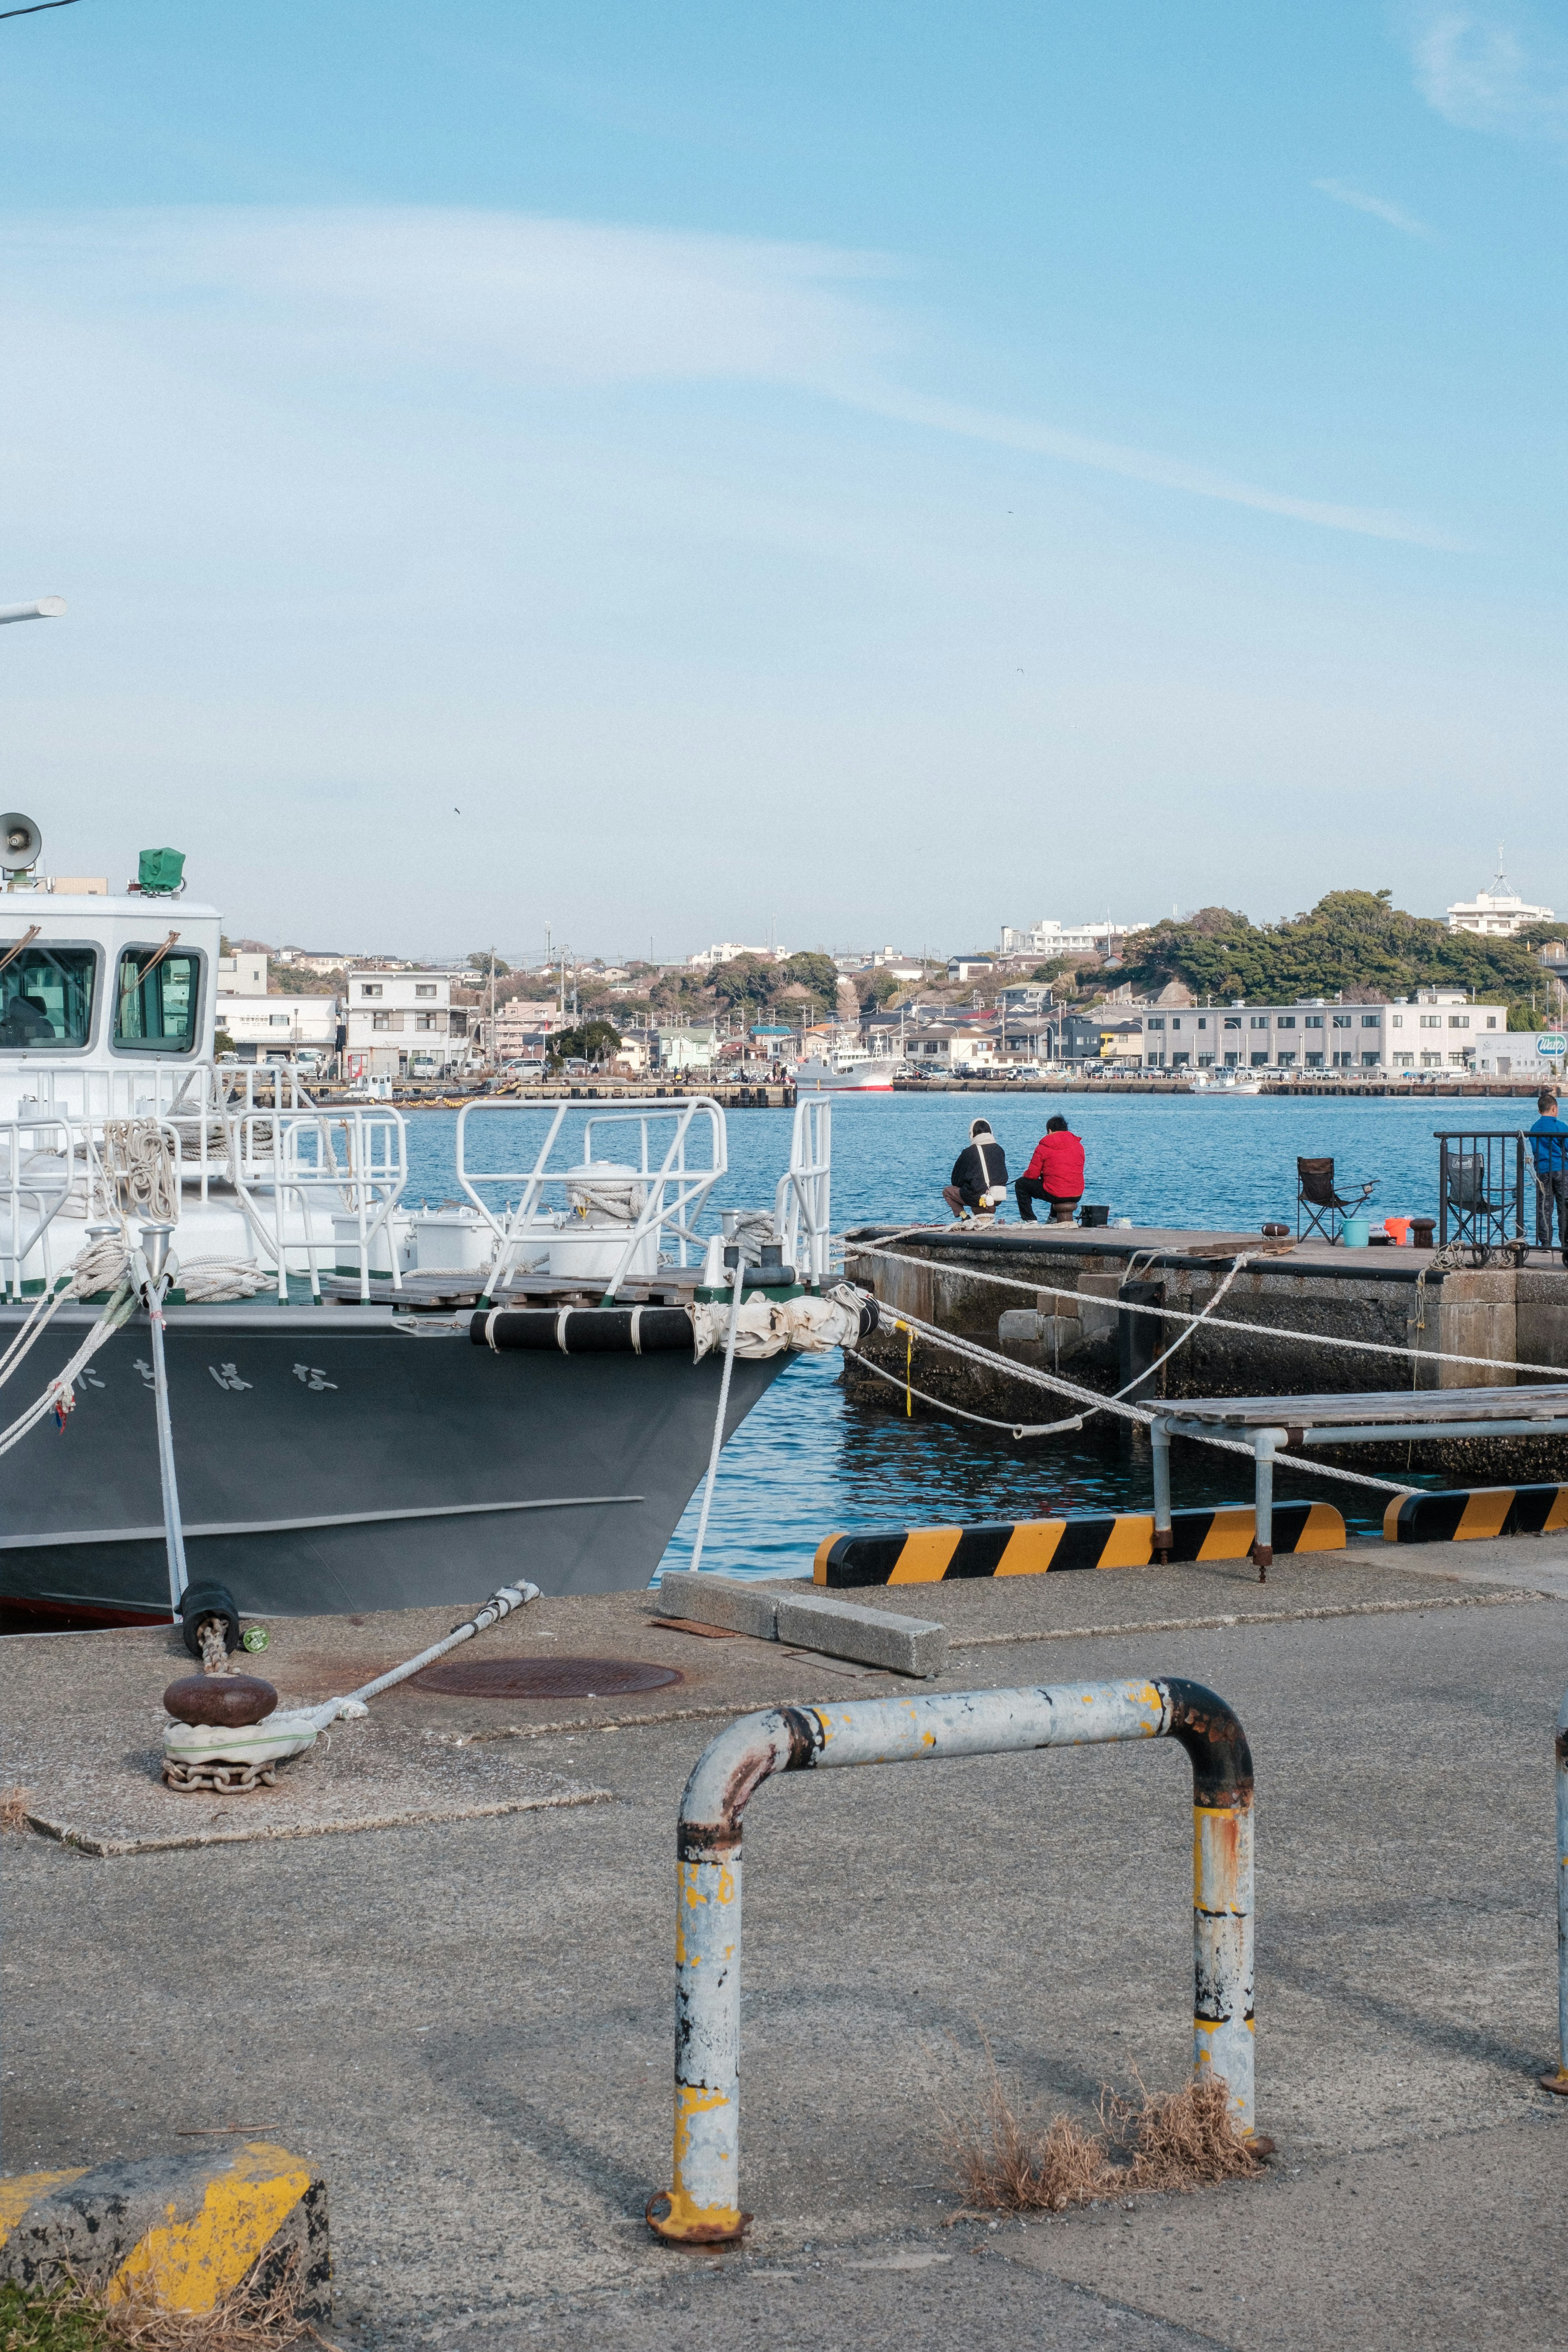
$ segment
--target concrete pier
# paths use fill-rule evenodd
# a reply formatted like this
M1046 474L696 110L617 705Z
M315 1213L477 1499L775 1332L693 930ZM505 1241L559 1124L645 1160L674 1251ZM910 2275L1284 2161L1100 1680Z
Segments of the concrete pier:
M1557 2053L1552 1727L1568 1667L1568 1539L1546 1537L1416 1557L1373 1548L1281 1567L1261 1591L1245 1562L922 1590L913 1608L947 1624L946 1690L1177 1673L1220 1691L1245 1722L1258 1773L1258 2078L1259 2123L1279 2152L1261 2182L1018 2219L967 2221L942 2155L942 2120L983 2090L988 2045L1019 2103L1091 2116L1100 2084L1174 2087L1188 2060L1192 1983L1190 1773L1166 1743L781 1780L755 1799L748 1826L742 2202L757 2215L744 2246L704 2256L652 2239L642 2209L669 2178L677 1806L692 1761L730 1716L771 1700L835 1701L910 1688L760 1642L685 1636L650 1625L652 1595L542 1603L487 1636L489 1657L573 1653L677 1667L684 1680L618 1699L528 1702L393 1690L372 1714L405 1754L523 1752L531 1768L608 1792L593 1804L460 1818L434 1780L432 1818L384 1829L96 1857L26 1831L0 1837L8 1927L5 2169L16 2173L225 2146L224 2125L266 2130L326 2178L333 2219L333 2342L350 2352L706 2352L743 2343L893 2352L1072 2352L1110 2341L1137 2352L1379 2352L1408 2342L1447 2352L1560 2345L1560 2221L1568 2106L1537 2086ZM46 1795L65 1721L100 1722L117 1762L153 1746L158 1692L187 1662L164 1631L0 1643L1 1777ZM264 1662L289 1697L342 1686L445 1631L451 1612L279 1623ZM232 1828L245 1807L168 1797L207 1829Z
M1242 1269L1216 1313L1247 1329L1200 1327L1136 1399L1505 1386L1568 1371L1568 1270L1542 1250L1526 1266L1434 1270L1432 1251L1349 1248L1303 1242ZM899 1228L859 1227L847 1240L847 1271L883 1303L1033 1367L1109 1394L1121 1389L1180 1335L1181 1324L1130 1311L1134 1305L1200 1313L1230 1268L1224 1251L1274 1248L1258 1234L1155 1228L1093 1229L1046 1224L925 1229L888 1243L896 1259L857 1248ZM1006 1422L1036 1423L1056 1416L1047 1391L916 1339L911 1366L906 1336L884 1328L863 1350L888 1371L942 1400ZM1469 1478L1568 1477L1568 1443L1496 1439L1394 1449L1399 1465L1454 1471L1457 1484ZM847 1360L845 1381L859 1403L902 1412L905 1393ZM1497 1364L1442 1362L1447 1355L1542 1365L1545 1372L1518 1374ZM1358 1448L1349 1465L1373 1471L1385 1449ZM1412 1358L1360 1351L1347 1340L1414 1349Z

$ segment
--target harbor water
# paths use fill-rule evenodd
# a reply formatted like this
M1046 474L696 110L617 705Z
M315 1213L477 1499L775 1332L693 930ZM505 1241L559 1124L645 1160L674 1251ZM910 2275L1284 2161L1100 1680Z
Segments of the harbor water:
M1437 1128L1458 1122L1446 1101L1158 1096L1057 1097L997 1094L837 1097L833 1106L833 1212L835 1227L942 1220L942 1189L975 1116L989 1118L1014 1176L1022 1172L1048 1117L1060 1109L1086 1144L1087 1197L1137 1224L1255 1231L1268 1219L1293 1223L1297 1156L1333 1156L1341 1189L1375 1178L1372 1215L1437 1213ZM822 1536L841 1529L1150 1507L1147 1445L1106 1417L1080 1434L1022 1442L937 1415L871 1410L845 1399L838 1355L795 1360L721 1454L703 1565L735 1575L807 1575ZM719 1205L763 1206L789 1157L790 1113L751 1110L728 1118L729 1172L712 1196ZM469 1164L517 1171L531 1163L552 1106L496 1111L469 1121ZM433 1111L409 1118L410 1201L437 1203L455 1196L455 1114ZM1247 1466L1186 1445L1176 1449L1173 1475L1177 1507L1249 1500ZM1352 1530L1371 1535L1381 1523L1382 1500L1372 1492L1280 1467L1279 1494L1336 1501ZM1528 1101L1463 1104L1463 1119L1505 1132L1525 1125L1536 1114ZM664 1567L688 1565L699 1507L694 1499L669 1545Z

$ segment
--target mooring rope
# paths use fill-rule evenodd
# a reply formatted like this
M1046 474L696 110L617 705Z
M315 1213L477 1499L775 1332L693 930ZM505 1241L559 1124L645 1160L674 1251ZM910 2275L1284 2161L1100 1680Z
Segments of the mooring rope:
M1228 1318L1215 1318L1212 1328L1362 1352L1373 1352L1435 1363L1447 1362L1484 1369L1501 1369L1539 1373L1559 1382L1568 1380L1568 1368L1431 1349L1419 1349L1275 1325L1253 1323ZM893 1262L991 1285L1081 1301L1085 1293L1035 1279L994 1275L968 1266L949 1266L934 1259L921 1259L876 1244L858 1243L847 1245L847 1255L887 1257ZM1125 1312L1194 1324L1208 1316L1209 1309L1184 1310L1112 1297L1092 1298L1091 1303ZM1419 1302L1427 1275L1458 1269L1450 1263L1422 1267L1415 1276ZM1466 1244L1449 1244L1449 1250L1462 1249ZM1418 1312L1417 1328L1426 1328ZM951 1230L944 1227L909 1230Z
M1147 1427L1161 1416L1125 1401L1121 1391L1110 1397L999 1355L978 1343L945 1332L908 1313L894 1319L932 1343L1030 1384L1073 1398L1089 1408L1081 1419L1091 1418L1094 1412L1106 1411ZM1313 1475L1401 1496L1415 1491L1407 1485L1386 1481L1293 1454L1280 1454L1275 1459ZM1254 1448L1243 1441L1191 1433L1194 1442L1255 1459ZM1051 1433L1047 1431L1027 1432L1012 1423L992 1422L990 1426L1013 1430L1015 1433ZM894 1375L886 1375L897 1387L906 1385ZM1397 1431L1391 1431L1391 1440L1397 1440ZM927 1400L941 1407L941 1400Z

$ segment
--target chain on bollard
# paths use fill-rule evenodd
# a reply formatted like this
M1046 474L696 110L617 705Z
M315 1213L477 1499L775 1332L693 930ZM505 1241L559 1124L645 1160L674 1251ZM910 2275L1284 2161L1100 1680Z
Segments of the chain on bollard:
M739 2204L739 2084L743 1811L751 1795L773 1773L1173 1737L1186 1749L1193 1767L1194 1980L1193 2077L1226 2081L1233 2117L1245 2137L1253 2134L1253 1769L1245 1732L1228 1704L1195 1682L1163 1679L859 1701L837 1707L781 1707L733 1722L698 1759L683 1796L678 1826L677 1986L672 2187L650 2200L647 2218L657 2234L676 2243L719 2244L739 2239L750 2219Z
M1545 2089L1568 2096L1568 1694L1564 1695L1559 1712L1555 1730L1555 1752L1559 2027L1559 2063L1556 2070L1539 2078Z

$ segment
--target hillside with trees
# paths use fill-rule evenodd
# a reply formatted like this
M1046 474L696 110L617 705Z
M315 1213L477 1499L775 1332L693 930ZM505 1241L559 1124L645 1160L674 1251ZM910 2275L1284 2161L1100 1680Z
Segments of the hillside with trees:
M1206 908L1182 920L1165 919L1129 939L1118 980L1152 997L1174 980L1186 985L1199 1001L1284 1002L1340 994L1351 1002L1381 1003L1429 988L1462 988L1482 999L1508 1003L1510 1029L1547 1026L1558 1017L1558 993L1533 950L1561 927L1548 924L1511 939L1486 939L1394 908L1389 891L1341 890L1329 893L1311 909L1275 924L1254 926L1244 913L1219 907Z

